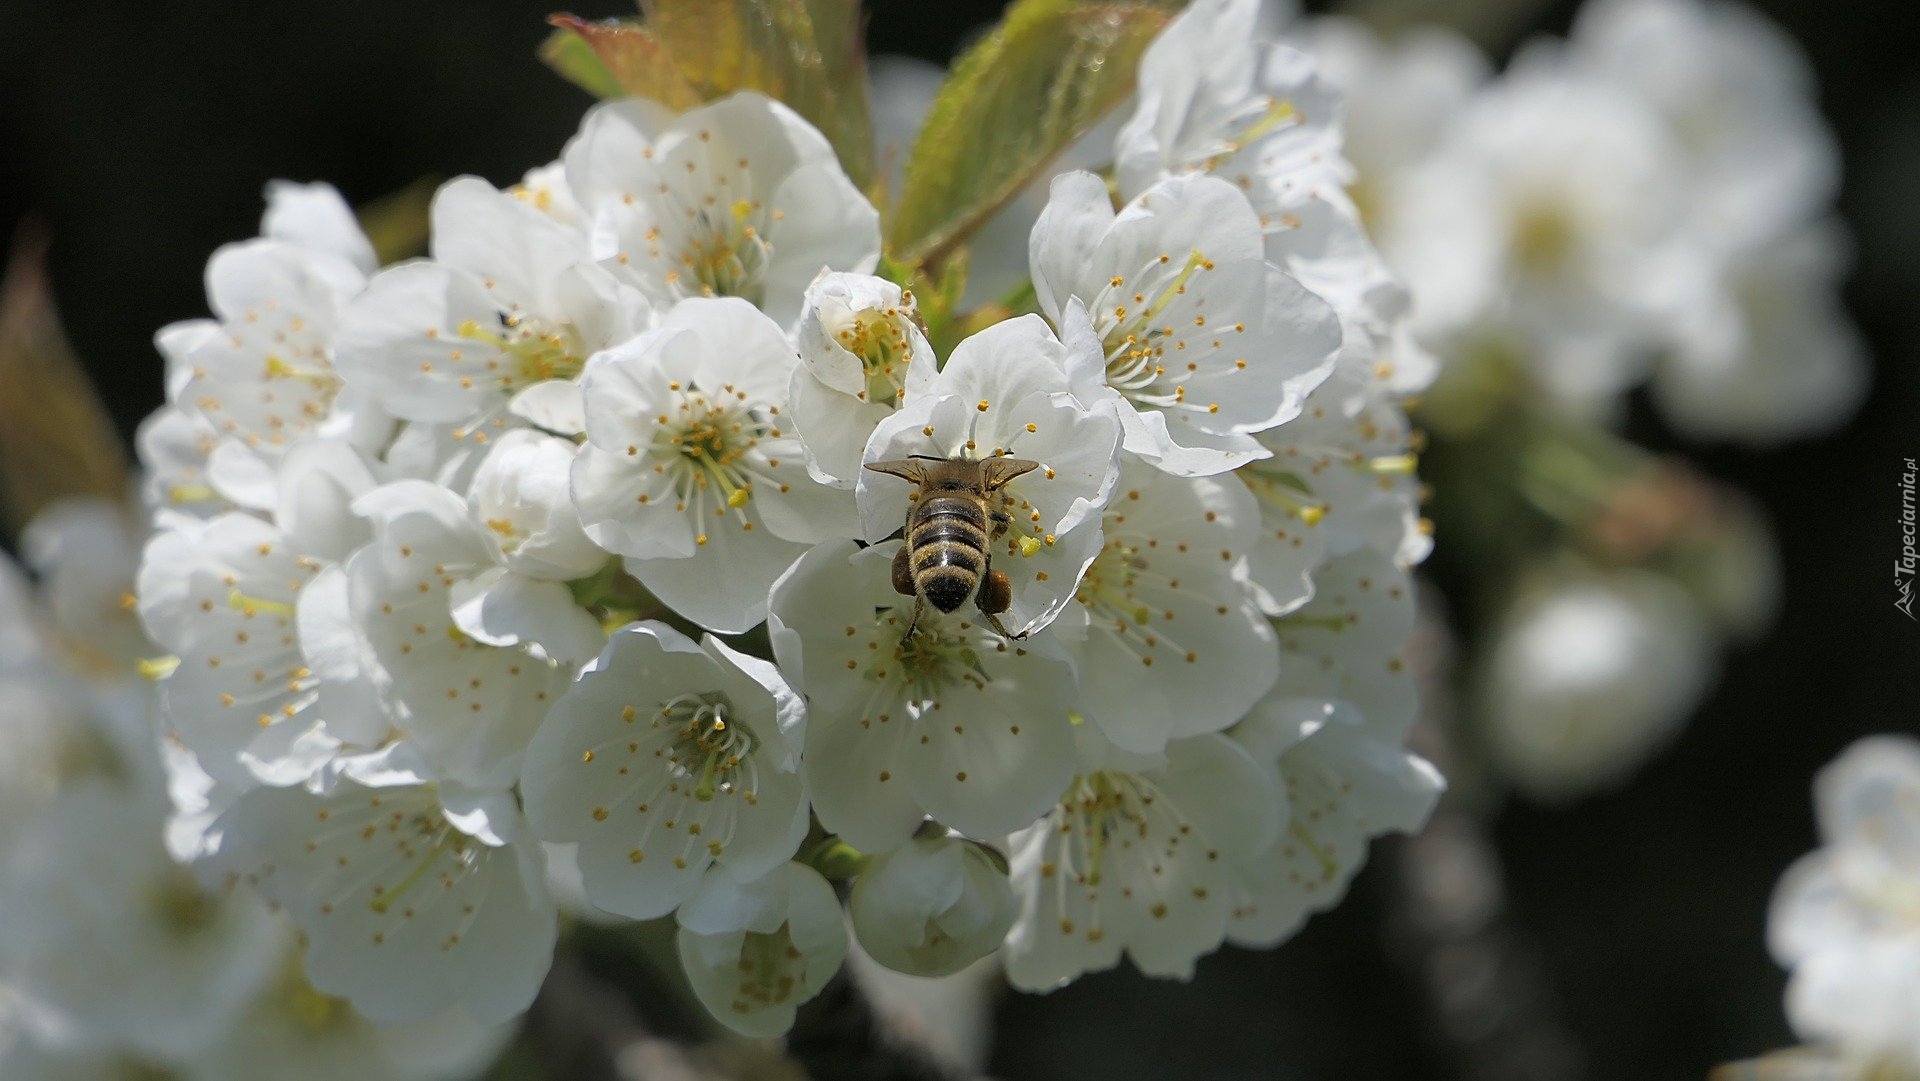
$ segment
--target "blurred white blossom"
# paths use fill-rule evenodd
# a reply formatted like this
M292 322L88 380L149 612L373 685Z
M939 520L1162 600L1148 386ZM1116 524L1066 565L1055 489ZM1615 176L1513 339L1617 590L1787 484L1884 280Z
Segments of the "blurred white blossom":
M1787 1014L1796 1032L1808 1042L1831 1045L1880 1066L1887 1076L1920 1071L1920 914L1913 901L1920 893L1920 743L1909 736L1887 735L1861 739L1817 775L1813 790L1822 847L1791 866L1777 887L1769 913L1769 940L1774 957L1791 971L1786 997Z
M1687 596L1674 583L1647 573L1627 572L1605 577L1572 578L1519 600L1495 632L1477 691L1484 736L1496 761L1529 795L1563 801L1617 784L1674 735L1714 679L1718 659L1709 633Z

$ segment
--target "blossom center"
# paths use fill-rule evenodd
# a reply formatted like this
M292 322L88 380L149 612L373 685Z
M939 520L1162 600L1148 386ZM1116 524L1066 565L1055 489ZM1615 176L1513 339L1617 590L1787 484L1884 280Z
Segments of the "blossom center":
M793 943L789 924L783 923L776 931L769 933L748 931L743 934L738 963L738 979L731 1008L742 1014L779 1005L792 997L798 988L803 954Z
M732 795L738 792L750 798L758 791L757 769L752 756L756 741L746 728L731 721L732 707L724 695L713 693L699 696L683 695L662 705L661 724L673 732L665 753L669 768L678 778L692 782L691 795L697 802L710 802L719 794Z
M865 389L857 395L862 401L891 404L906 396L905 375L912 358L912 339L908 327L909 313L899 308L865 309L853 313L834 333L838 343L861 362L866 382Z
M742 198L723 210L702 205L692 223L689 238L678 259L685 274L693 280L700 296L735 296L759 304L762 298L763 282L772 255L772 245L765 239L758 223L761 213L756 205Z
M1186 351L1179 322L1205 327L1206 316L1181 312L1177 318L1168 310L1178 304L1184 309L1200 306L1183 300L1196 273L1213 269L1215 264L1196 248L1178 263L1170 254L1159 255L1131 274L1112 276L1089 307L1089 314L1105 348L1107 382L1129 399L1146 406L1169 407L1185 403L1186 391L1180 380L1198 368L1197 362L1168 356Z
M486 361L486 369L504 391L513 392L541 382L574 379L582 372L589 351L574 327L517 312L500 313L498 328L485 327L473 320L466 321L457 330L461 338L485 344L499 351L503 358Z
M1197 663L1203 650L1173 635L1172 611L1148 602L1155 594L1164 600L1181 589L1181 581L1153 567L1151 551L1156 542L1124 527L1122 514L1106 514L1104 545L1085 573L1074 597L1088 610L1093 631L1109 635L1120 647L1150 668L1156 654L1168 653L1183 657L1188 664Z
M1312 502L1314 491L1310 483L1295 472L1262 467L1262 462L1256 461L1248 468L1240 471L1240 475L1257 500L1301 521L1311 527L1323 520L1329 509L1324 503Z
M280 990L280 1004L285 1012L303 1032L314 1035L343 1030L351 1026L356 1020L356 1015L347 1000L327 995L314 988L299 971L297 965L293 965L282 982Z
M1117 844L1130 844L1133 838L1146 839L1150 833L1149 812L1154 798L1134 776L1113 771L1101 771L1079 776L1061 806L1066 825L1061 831L1079 840L1078 858L1074 862L1081 884L1097 887L1103 881L1103 865L1111 847Z
M756 452L763 438L780 438L780 429L748 404L746 393L728 384L713 396L694 388L682 390L677 382L671 385L676 398L673 412L659 415L660 429L651 448L662 471L671 472L679 509L703 523L708 515L721 518L733 515L746 531L754 528L744 510L752 499L757 479L784 491L783 483L763 470L770 465ZM697 527L696 543L707 544L707 532Z
M1076 598L1081 604L1110 615L1122 631L1135 624L1144 625L1151 620L1151 608L1137 600L1134 591L1135 582L1148 567L1138 547L1120 538L1109 537L1100 552L1084 574Z
M148 897L150 910L168 934L180 940L189 940L209 931L220 918L220 905L184 868L169 866L160 879L151 885Z
M1204 143L1189 155L1189 160L1197 161L1200 171L1212 172L1248 146L1272 133L1304 120L1291 100L1268 95L1249 100L1221 120L1216 129L1221 133L1214 141Z
M1579 241L1579 230L1575 217L1569 208L1549 202L1539 202L1523 208L1515 219L1511 242L1514 261L1522 272L1537 276L1551 276L1565 269Z
M394 811L388 831L396 835L395 850L403 863L411 862L414 866L392 887L380 882L372 885L369 907L376 914L385 915L393 905L430 876L444 855L451 854L462 868L470 867L479 861L479 853L470 851L471 846L467 837L452 827L442 815L435 811L421 810L408 816L402 811ZM454 875L443 869L437 878L444 885L451 886ZM369 822L362 830L363 837L370 839L378 826Z
M971 638L961 632L959 625L937 618L932 612L923 612L910 637L901 637L911 612L895 608L886 610L877 620L874 641L878 655L867 665L864 675L870 680L892 682L901 688L910 701L927 702L938 700L946 689L961 681L983 690L988 682Z

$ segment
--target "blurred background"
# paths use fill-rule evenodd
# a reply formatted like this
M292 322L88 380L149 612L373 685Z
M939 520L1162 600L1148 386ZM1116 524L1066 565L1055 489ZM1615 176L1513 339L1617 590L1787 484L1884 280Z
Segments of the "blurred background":
M1703 473L1748 492L1776 530L1785 585L1775 629L1729 657L1716 690L1674 743L1619 789L1561 808L1510 798L1489 821L1504 914L1467 941L1448 941L1417 908L1420 883L1404 839L1381 842L1348 901L1273 953L1226 949L1203 961L1191 985L1149 983L1123 967L1043 998L1008 994L997 1001L991 1073L1002 1078L1353 1078L1580 1077L1624 1081L1701 1077L1714 1064L1792 1043L1779 1003L1784 977L1764 951L1766 900L1783 868L1815 844L1808 785L1813 772L1862 733L1915 729L1920 627L1891 608L1887 564L1897 552L1900 461L1920 454L1920 290L1920 65L1906 4L1764 0L1755 5L1801 42L1818 76L1821 106L1844 151L1841 209L1858 251L1846 299L1873 352L1873 390L1857 417L1838 434L1763 452L1682 444L1638 398L1623 433L1648 448L1683 451ZM329 179L355 204L468 171L503 185L556 154L589 101L534 59L551 5L530 0L339 0L326 4L64 4L0 1L0 236L34 220L51 239L51 283L68 331L125 436L162 398L154 329L205 312L201 270L216 245L254 234L268 178ZM870 5L870 50L945 63L1002 5L985 0L878 0ZM1500 59L1532 32L1565 32L1576 5L1565 0L1376 5L1376 18L1449 20ZM1443 594L1467 572L1448 555L1444 525L1427 573ZM579 15L630 14L617 0Z

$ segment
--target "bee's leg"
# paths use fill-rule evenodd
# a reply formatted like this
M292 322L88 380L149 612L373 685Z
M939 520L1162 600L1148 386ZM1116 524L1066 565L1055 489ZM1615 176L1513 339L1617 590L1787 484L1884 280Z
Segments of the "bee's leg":
M996 506L989 509L989 540L997 540L1006 533L1012 524L1013 519L1010 514L1000 507Z
M910 641L913 637L926 603L923 597L916 596L915 602L909 622L900 640L904 644Z
M1025 638L1027 633L1013 634L1006 629L999 616L1011 607L1011 579L1003 572L991 568L990 559L982 576L976 599L977 606L992 628L1004 638L1017 641Z
M916 595L916 591L910 557L910 546L903 542L891 561L891 579L893 587L900 594L910 596Z

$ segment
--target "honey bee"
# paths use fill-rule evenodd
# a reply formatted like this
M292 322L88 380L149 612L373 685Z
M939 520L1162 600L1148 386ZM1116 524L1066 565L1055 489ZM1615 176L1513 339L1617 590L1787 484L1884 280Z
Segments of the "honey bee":
M1039 467L1035 461L1003 457L974 460L918 456L866 464L867 469L901 478L919 486L919 498L908 508L903 544L892 560L891 581L897 592L917 598L904 638L910 638L925 603L945 613L953 613L971 597L993 630L1010 640L1026 637L1009 633L998 617L1012 604L1011 581L1004 572L992 569L990 547L1013 523L995 497L1006 484Z

